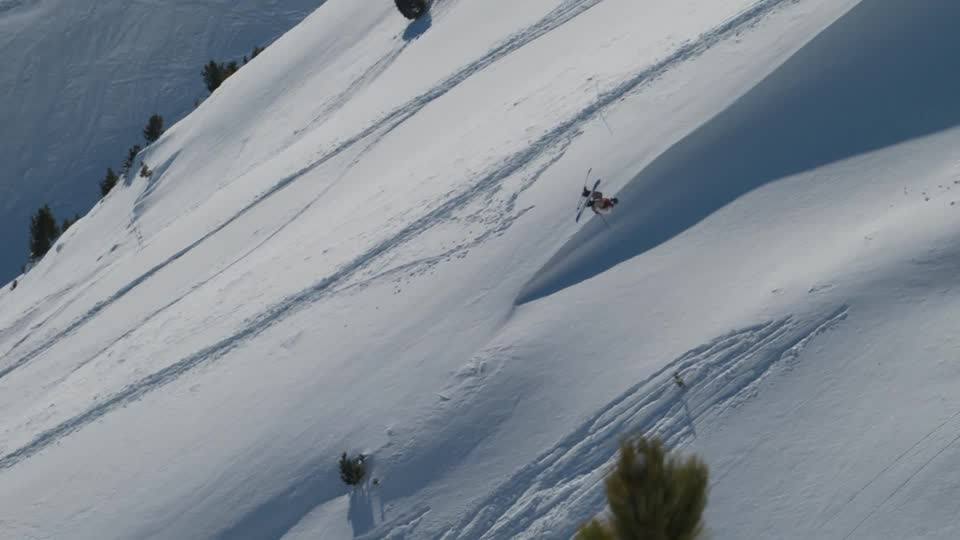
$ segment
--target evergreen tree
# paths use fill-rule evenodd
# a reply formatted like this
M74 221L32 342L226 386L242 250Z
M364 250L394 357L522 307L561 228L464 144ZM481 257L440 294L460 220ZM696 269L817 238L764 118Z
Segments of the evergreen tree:
M225 78L223 71L224 71L224 66L212 60L206 64L202 72L203 78L208 91L212 94L222 83Z
M427 10L427 5L426 0L395 0L395 4L403 16L409 19L415 19L424 14Z
M249 59L250 60L254 59L255 58L265 50L265 48L263 47L255 46L253 50ZM244 64L248 63L248 60L246 56L244 56Z
M124 162L122 167L121 174L125 175L128 172L135 162L137 156L142 149L141 145L135 145L130 148Z
M366 474L366 469L365 460L361 454L350 459L345 451L339 461L340 476L343 482L349 486L354 486L361 483Z
M105 177L99 184L101 195L105 196L111 191L118 181L118 177L111 168L108 168Z
M148 145L149 144L158 140L164 131L164 124L162 116L158 114L155 114L150 117L146 126L143 130L143 135Z
M52 211L48 205L44 205L31 217L30 234L30 240L31 258L35 259L39 259L47 253L55 240L59 236L59 232L56 221Z
M72 225L78 221L80 217L78 213L72 218L64 218L61 224L60 229L61 234L65 233Z
M207 88L211 94L222 85L224 81L239 70L241 65L236 61L231 61L225 64L211 60L204 68L202 74Z
M641 436L623 441L617 466L606 480L605 489L612 517L609 521L595 519L579 529L575 540L629 540L640 539L663 540L695 540L703 537L702 515L707 501L708 467L696 456L683 459L668 455L660 439L647 440Z

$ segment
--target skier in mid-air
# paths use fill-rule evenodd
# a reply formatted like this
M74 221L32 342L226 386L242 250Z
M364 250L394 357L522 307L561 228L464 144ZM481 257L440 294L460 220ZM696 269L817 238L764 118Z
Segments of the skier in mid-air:
M618 198L614 197L612 198L604 197L602 192L594 190L592 191L585 187L583 187L582 197L588 198L586 205L597 214L609 214L618 203Z
M579 222L581 216L584 210L588 207L596 214L607 223L603 215L611 212L618 203L618 198L614 197L604 197L602 192L597 190L602 180L598 178L590 189L584 185L579 202L578 201L575 221ZM587 171L587 178L589 178L592 168Z

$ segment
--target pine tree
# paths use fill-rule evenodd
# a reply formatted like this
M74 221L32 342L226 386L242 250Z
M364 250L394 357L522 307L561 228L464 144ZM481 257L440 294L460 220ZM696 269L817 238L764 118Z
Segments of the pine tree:
M56 221L52 211L48 205L44 205L35 213L31 219L30 232L30 240L31 258L37 260L44 256L49 250L53 243L59 235L59 232Z
M606 494L612 516L610 520L595 519L581 527L575 540L625 540L640 539L663 540L695 540L703 537L702 515L707 501L708 467L696 456L683 459L668 455L660 439L647 440L641 436L622 442L617 467L605 481Z
M162 116L158 114L155 114L150 117L146 126L143 130L143 135L148 145L149 144L158 140L164 131L164 124Z
M137 156L142 149L141 145L135 145L128 149L128 153L122 166L121 174L124 175L128 172L135 162Z
M61 224L60 229L61 234L65 233L73 224L77 222L80 218L79 214L75 214L74 218L64 218Z
M344 451L339 461L340 476L343 482L349 486L354 486L361 483L366 474L366 468L365 461L362 454L350 459Z
M255 46L253 50L250 58L251 60L255 58L265 50L265 47L263 47Z
M224 71L224 66L211 59L205 66L202 72L203 79L208 90L211 94L220 86L225 78L223 71Z
M409 19L415 19L419 17L427 11L427 7L426 0L395 0L395 4L403 16Z
M104 179L99 183L100 190L102 196L106 196L113 188L117 183L119 179L112 169L113 168L108 168Z

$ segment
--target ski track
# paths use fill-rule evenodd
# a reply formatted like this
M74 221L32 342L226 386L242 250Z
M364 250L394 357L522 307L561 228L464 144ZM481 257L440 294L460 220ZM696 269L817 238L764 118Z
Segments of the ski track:
M34 332L46 326L53 319L82 297L90 289L100 283L100 277L94 277L103 270L107 269L109 265L102 265L95 268L84 277L71 283L38 301L25 315L16 320L12 326L6 330L0 330L0 340L6 337L5 334L14 334L19 329L23 329L24 323L35 314L46 310L47 314L40 322L31 325L26 333L9 348L0 358L4 358L11 354L21 345L32 337L36 337ZM45 310L40 308L45 304L57 301L73 293L71 297L54 309ZM78 292L78 286L82 286Z
M723 414L725 410L743 404L759 392L763 380L776 369L789 369L813 339L841 323L848 316L848 306L843 306L812 322L800 323L790 317L733 332L685 354L621 395L593 417L507 481L457 525L436 538L444 540L467 539L570 537L578 524L592 515L571 515L578 501L591 500L586 510L600 512L602 473L615 457L620 438L626 434L639 433L659 436L672 448L695 436L695 424ZM551 517L565 523L566 530L553 530L542 520ZM680 373L687 387L682 391L673 382L672 373Z
M868 513L843 537L843 540L847 540L855 533L888 502L895 496L921 472L948 449L960 440L960 435L957 435L925 461L910 474L878 504L872 507ZM911 450L916 447L924 440L937 431L956 416L950 418L950 419L939 426L899 457L879 474L876 476L878 477L895 464L906 454ZM871 484L874 480L871 480L861 491Z
M754 25L777 8L800 0L763 0L693 41L682 46L668 56L600 95L596 101L543 135L529 146L504 160L495 170L390 237L383 240L329 276L267 308L233 334L126 386L112 396L82 413L40 433L27 444L0 458L0 470L7 469L119 407L125 405L199 367L220 358L247 340L258 335L278 322L334 292L334 286L370 266L375 260L452 215L456 210L496 188L511 175L521 170L544 152L566 143L579 129L603 110L656 79L673 67L697 56L730 35ZM570 0L560 5L535 24L516 34L481 58L463 68L436 87L395 110L359 133L343 142L311 164L284 178L221 224L145 272L96 305L65 328L0 371L0 379L29 362L96 317L99 313L258 206L296 181L372 135L377 137L360 152L365 152L412 116L474 75L506 56L577 17L604 0ZM175 301L160 309L169 308Z
M483 179L465 192L449 200L391 237L384 240L365 253L330 276L274 305L262 312L243 328L234 334L127 386L111 397L84 412L40 434L25 446L0 458L0 470L10 467L27 457L31 456L62 437L71 433L97 419L115 408L140 398L145 394L174 380L183 374L201 365L217 359L248 339L258 335L278 322L336 291L330 288L365 268L384 254L396 249L442 220L452 215L456 210L499 186L502 181L527 165L528 159L516 159L511 165L507 165Z
M104 309L118 300L161 270L173 263L256 207L298 180L374 134L384 131L364 149L363 154L390 132L435 100L444 95L469 78L499 60L576 17L603 0L570 0L561 5L529 28L513 36L478 60L465 67L433 89L417 97L338 145L314 162L282 179L235 214L200 238L153 267L123 287L106 299L99 302L85 314L71 323L65 328L0 371L0 379L32 360L91 320ZM146 201L140 200L138 206Z
M900 464L905 457L913 452L917 449L926 441L942 430L945 426L960 417L960 410L959 410L942 422L924 436L916 441L875 474L871 479L855 491L841 504L836 507L835 510L828 515L827 519L818 526L817 531L821 530L832 522L845 509L855 500L888 472L896 466ZM876 511L877 507L870 512L867 517ZM858 529L866 518L857 525ZM856 528L847 535L856 531Z
M8 324L4 327L0 329L0 341L12 336L21 331L26 330L27 332L4 353L0 357L1 358L11 353L24 341L29 337L31 332L40 328L47 319L45 319L38 323L30 324L37 314L44 312L47 305L55 302L70 292L76 285L76 283L72 283L48 295L37 301L21 315ZM56 314L60 309L49 310Z

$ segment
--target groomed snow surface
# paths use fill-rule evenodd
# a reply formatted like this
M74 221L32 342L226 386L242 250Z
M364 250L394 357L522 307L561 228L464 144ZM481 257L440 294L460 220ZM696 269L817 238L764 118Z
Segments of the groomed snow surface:
M712 469L707 524L711 539L956 539L960 535L960 365L956 361L960 315L960 72L952 68L960 51L960 4L946 1L868 0L436 0L427 18L409 23L386 1L328 0L140 156L155 172L150 179L131 176L62 237L47 257L0 298L0 530L2 538L301 539L567 539L580 523L604 509L602 482L622 435L657 434L678 451L699 453ZM590 167L621 203L606 220L572 221L577 195ZM376 484L351 492L339 481L335 464L342 451L366 453Z

